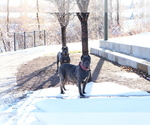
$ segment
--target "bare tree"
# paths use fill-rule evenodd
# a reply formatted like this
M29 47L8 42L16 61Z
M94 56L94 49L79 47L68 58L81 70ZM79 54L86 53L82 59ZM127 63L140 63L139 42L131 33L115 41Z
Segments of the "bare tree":
M76 0L81 13L86 13L88 11L89 1L91 0Z
M38 29L40 32L40 26L39 13L39 0L36 0L36 5L37 9L36 16L38 25Z
M110 22L112 26L113 22L113 16L112 12L113 14L113 9L112 0L110 0L108 1L110 10L109 9L110 17L110 21L109 24Z
M103 22L104 24L103 17L103 13L104 9L103 11L104 7L103 9L104 4L102 3L105 1L101 0L93 0L91 1L90 1L88 9L88 12L90 12L90 17L88 19L88 38L90 39L94 39L103 38Z
M88 55L88 24L87 24L89 13L87 12L89 3L90 0L76 0L79 8L80 10L80 14L78 11L77 15L81 23L82 33L82 54L84 55Z
M72 6L72 1L74 0L50 0L55 4L56 8L57 6L58 12L54 13L56 15L61 27L62 42L62 46L66 46L66 29L69 23L70 18L71 14L69 11L70 10Z
M119 6L120 8L119 2L120 4L119 0L117 0L117 25L120 26L120 20L119 13L120 11Z
M7 34L9 31L9 0L7 0Z
M2 39L3 46L5 53L7 51L7 47L5 46L7 46L6 43L5 39L4 38L4 32L1 32L0 35ZM4 30L2 26L0 29L0 31L3 31ZM2 51L2 50L1 49L1 51Z
M9 38L9 29L10 17L9 16L10 12L9 8L10 10L10 5L9 0L7 0L7 11L6 24L6 34L5 32L1 34L3 38L4 39L2 39L5 51L10 51L11 47L10 46L10 42L8 38ZM4 31L5 31L5 30L4 29ZM5 35L4 36L4 34L5 34Z

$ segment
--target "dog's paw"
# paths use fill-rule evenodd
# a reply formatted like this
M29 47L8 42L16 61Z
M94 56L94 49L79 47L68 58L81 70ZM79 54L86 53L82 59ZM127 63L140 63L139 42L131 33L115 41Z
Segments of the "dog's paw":
M86 96L84 94L80 94L80 98L84 98Z
M65 94L65 92L61 92L61 94Z
M82 97L80 94L80 98L88 98L90 97L83 95Z
M66 92L66 88L64 87L63 88Z
M83 94L86 94L85 90L84 92L83 90Z

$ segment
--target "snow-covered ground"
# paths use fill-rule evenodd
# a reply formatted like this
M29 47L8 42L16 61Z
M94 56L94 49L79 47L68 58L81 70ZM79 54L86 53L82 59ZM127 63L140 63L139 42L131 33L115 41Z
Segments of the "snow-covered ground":
M5 124L22 125L62 125L75 125L79 124L88 125L94 124L92 125L121 125L119 124L128 125L145 125L149 124L150 112L150 107L149 109L150 101L150 94L146 92L141 91L137 89L131 89L125 86L119 85L111 82L95 83L91 82L87 84L86 90L87 94L85 95L90 98L78 98L78 90L76 85L66 85L67 92L63 95L59 94L61 89L59 87L40 90L33 92L29 92L27 99L23 100L14 107L12 107L6 111L9 112L16 113L17 115L8 120Z
M124 37L113 38L109 39L109 41L114 42L125 44L138 46L148 48L150 48L150 44L148 40L150 39L150 32L147 32L143 33L135 35Z

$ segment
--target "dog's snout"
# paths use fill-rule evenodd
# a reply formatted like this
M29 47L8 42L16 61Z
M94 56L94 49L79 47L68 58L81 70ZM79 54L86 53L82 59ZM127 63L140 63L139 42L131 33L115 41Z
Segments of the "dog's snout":
M87 69L89 69L90 65L90 62L89 61L85 61L81 64Z

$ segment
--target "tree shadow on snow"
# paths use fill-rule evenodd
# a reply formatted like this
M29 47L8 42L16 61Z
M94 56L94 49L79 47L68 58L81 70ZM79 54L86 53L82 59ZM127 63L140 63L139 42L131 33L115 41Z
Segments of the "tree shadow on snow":
M104 62L104 59L102 58L100 58L92 74L92 80L93 82L96 81L99 75Z
M35 71L30 74L26 75L21 78L20 77L17 81L18 85L16 85L20 87L24 90L30 90L35 91L40 89L52 87L56 86L59 82L59 77L57 72L56 74L56 68L53 66L57 63L55 62L50 65L39 70Z

